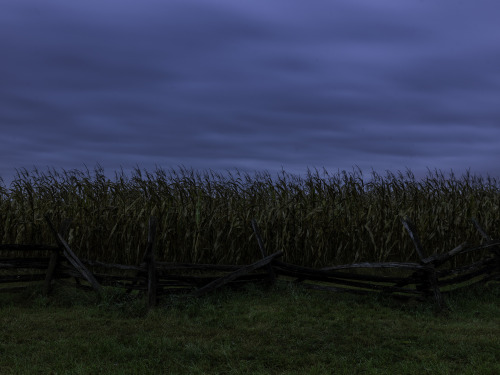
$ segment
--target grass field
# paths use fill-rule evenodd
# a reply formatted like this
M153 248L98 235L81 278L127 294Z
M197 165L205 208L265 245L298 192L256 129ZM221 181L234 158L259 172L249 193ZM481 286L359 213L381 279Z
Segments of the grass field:
M252 287L242 292L222 291L205 298L195 299L180 296L163 299L159 308L146 313L143 301L125 301L124 295L109 291L99 303L93 294L57 287L50 298L41 297L35 288L21 294L0 294L0 374L11 374L410 374L500 374L500 284L492 283L468 289L448 296L450 311L445 314L435 312L432 302L425 304L409 302L404 303L380 297L362 297L308 291L280 284L267 291Z
M500 219L500 184L495 178L476 176L469 173L461 176L431 170L425 178L417 180L411 171L363 176L360 170L331 173L315 170L302 177L283 172L275 176L265 172L251 174L235 171L230 173L202 172L181 168L167 171L158 169L151 173L137 169L129 176L117 171L114 179L107 176L99 166L94 171L20 170L10 186L0 186L0 243L53 243L54 239L44 219L47 213L58 226L66 217L73 220L68 237L69 244L80 258L126 264L138 264L142 258L147 237L147 223L151 214L158 218L157 240L155 245L158 261L243 264L250 263L261 257L250 223L253 218L257 220L269 253L283 250L285 262L316 267L365 261L414 261L418 259L411 241L401 223L401 218L408 216L414 223L420 235L426 255L448 251L467 240L472 246L481 243L482 239L469 220L474 217L492 237L499 237ZM470 263L470 253L457 258L457 262Z

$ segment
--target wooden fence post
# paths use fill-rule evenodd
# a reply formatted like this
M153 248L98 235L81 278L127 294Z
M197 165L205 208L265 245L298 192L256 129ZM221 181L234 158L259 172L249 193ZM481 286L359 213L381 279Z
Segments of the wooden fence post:
M156 231L156 217L151 216L149 220L148 239L147 247L146 251L145 256L146 267L148 275L148 304L149 308L156 306L157 302L157 276L155 259L154 250L154 243Z
M402 221L403 225L406 229L410 236L413 242L420 259L422 265L428 266L421 274L417 270L417 274L425 276L425 281L423 284L423 291L428 294L430 294L429 288L432 288L432 293L440 310L446 308L446 304L439 288L437 275L434 264L431 262L426 262L426 258L419 238L413 225L407 216Z
M59 259L59 250L54 250L51 254L47 271L44 284L43 296L47 296L50 294L52 281L54 277L55 271L57 267ZM69 227L72 221L71 219L65 219L62 223L60 227L59 232L63 238L67 238L69 231ZM79 280L76 277L75 280Z
M59 246L63 251L64 256L70 263L91 285L94 290L100 295L102 291L102 287L95 278L93 274L91 273L74 253L60 233L57 232L54 227L47 214L45 218L59 245Z
M57 265L59 258L59 251L55 249L52 253L50 257L49 264L46 275L45 280L43 294L44 296L48 296L50 293L51 289L51 285Z
M494 242L493 238L485 232L485 231L480 225L475 218L472 218L471 221L482 236L487 242L487 243L491 243ZM500 247L497 245L490 250L493 253L495 261L496 267L495 266L496 272L500 272Z
M485 231L480 225L475 218L472 218L471 221L476 228L484 239L488 242L486 243L490 243L494 241L492 237L485 232ZM494 246L492 250L491 250L498 258L500 255L500 248L499 250L498 246Z
M252 227L256 237L260 250L263 259L267 257L267 252L265 248L265 246L260 233L260 230L255 219L252 219L251 222ZM269 281L272 285L276 280L276 276L271 263L269 263L266 267L268 271L269 275Z

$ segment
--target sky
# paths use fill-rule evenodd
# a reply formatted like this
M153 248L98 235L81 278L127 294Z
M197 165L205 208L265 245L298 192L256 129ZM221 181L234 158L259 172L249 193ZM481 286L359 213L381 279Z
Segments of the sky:
M18 169L85 169L100 165L111 176L118 170L188 167L198 170L284 171L303 175L308 169L351 170L355 165L363 171L411 170L418 176L434 169L500 177L500 2L494 0L135 0L0 0L0 176L8 185Z

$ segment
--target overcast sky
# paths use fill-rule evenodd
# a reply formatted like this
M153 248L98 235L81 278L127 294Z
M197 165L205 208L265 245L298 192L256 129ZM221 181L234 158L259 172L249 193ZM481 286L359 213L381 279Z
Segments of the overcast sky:
M363 171L412 170L417 174L431 168L500 176L500 1L493 0L136 0L0 0L0 177L9 182L17 168L92 168L98 163L111 175L122 166L126 171L136 166L150 170L157 166L167 169L181 165L198 169L282 170L300 174L313 167L336 171L359 166Z

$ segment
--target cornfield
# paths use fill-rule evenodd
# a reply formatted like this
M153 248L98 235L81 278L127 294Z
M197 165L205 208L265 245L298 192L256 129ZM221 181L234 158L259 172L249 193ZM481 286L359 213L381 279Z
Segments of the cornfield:
M134 265L141 261L147 239L149 215L157 217L158 225L155 245L157 261L226 264L241 264L253 262L261 256L250 223L254 217L259 224L268 252L283 251L286 262L315 267L363 261L403 261L418 260L412 243L401 223L401 218L408 217L413 221L427 255L450 250L465 240L472 245L481 243L481 237L469 220L474 216L490 235L497 238L500 227L499 207L500 199L499 184L494 178L465 174L458 178L451 171L447 176L442 172L429 170L426 177L417 180L410 170L394 173L388 172L383 176L374 172L367 179L357 167L351 172L342 171L332 174L325 170L311 170L303 177L283 172L273 175L267 172L245 173L237 171L217 172L180 168L169 170L157 169L153 172L136 169L128 176L123 171L115 172L114 178L106 177L103 169L98 166L92 171L88 170L19 170L10 186L0 185L0 243L55 243L44 217L47 213L57 225L69 217L72 221L67 237L70 246L80 258Z

